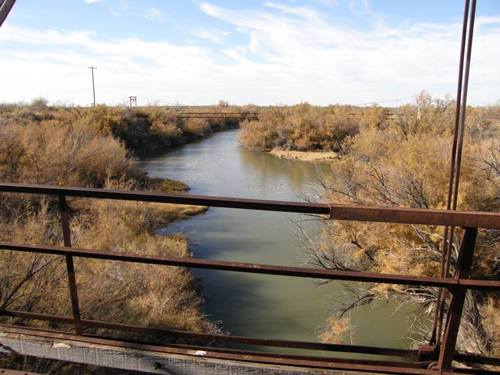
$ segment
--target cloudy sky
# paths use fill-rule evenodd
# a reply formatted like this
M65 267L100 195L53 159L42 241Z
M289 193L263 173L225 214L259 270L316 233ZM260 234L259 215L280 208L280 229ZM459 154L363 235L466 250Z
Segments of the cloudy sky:
M88 105L91 100L91 83L89 66L97 66L96 75L97 102L110 104L125 103L130 95L136 95L140 104L212 104L222 100L237 104L289 104L305 101L317 104L346 103L357 104L398 99L387 104L398 105L424 89L437 97L455 93L463 0L273 0L269 1L249 0L18 0L5 24L0 29L0 102L26 101L42 96L55 103ZM488 104L500 101L500 0L478 0L478 14L469 97L472 104Z

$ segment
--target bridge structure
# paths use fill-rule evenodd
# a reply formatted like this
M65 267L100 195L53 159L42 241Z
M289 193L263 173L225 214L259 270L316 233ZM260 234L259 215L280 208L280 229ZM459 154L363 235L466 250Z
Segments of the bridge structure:
M176 111L176 117L181 118L188 118L211 119L233 119L241 121L246 119L250 120L257 119L260 112L254 111L213 111L215 110L204 111L196 110L198 111L193 111L185 110L187 111L180 110L182 111Z
M25 311L0 309L0 317L27 320L38 320L59 324L73 325L74 333L38 329L4 323L0 325L0 343L22 354L46 357L113 367L119 362L128 369L141 369L136 357L126 359L132 349L141 353L167 354L167 360L155 359L148 370L159 373L179 373L174 368L182 362L184 366L202 366L192 373L216 366L212 361L227 361L241 369L247 367L278 366L283 373L299 373L303 371L354 371L374 373L403 374L477 373L478 369L462 368L453 363L500 366L500 359L455 352L456 344L466 292L472 290L499 292L500 282L497 278L471 278L471 268L478 229L500 230L500 213L423 209L351 206L347 205L246 199L135 191L127 191L2 183L0 193L45 195L54 197L58 202L64 242L63 246L52 246L37 244L0 243L0 251L24 252L55 255L65 258L72 316L57 316ZM442 338L433 345L427 345L415 350L396 348L322 343L189 332L171 329L146 327L110 322L82 319L73 258L207 269L223 271L329 280L424 286L446 289L452 296ZM126 254L108 249L85 249L72 247L68 198L99 199L195 205L224 208L325 215L334 220L366 221L410 225L452 226L464 229L458 256L455 275L451 277L428 277L258 264L214 260L141 255L139 248L137 254ZM170 343L164 346L151 342L112 339L87 333L89 329L148 334L168 338ZM292 348L335 353L349 353L358 355L358 360L332 356L297 355L274 351L259 352L259 348ZM118 348L124 358L110 362L108 356L95 354L97 347ZM241 346L257 348L253 350L241 350ZM88 349L76 350L80 345ZM47 346L47 340L51 340L52 346ZM489 369L487 373L500 373ZM375 359L365 359L373 355Z
M0 308L0 352L127 370L164 374L270 374L321 374L357 372L395 374L500 374L500 359L476 354L457 352L456 345L467 292L475 291L499 293L500 281L495 276L473 277L471 273L478 230L500 230L500 213L457 211L456 206L460 169L476 0L465 0L465 6L460 59L455 130L453 144L447 210L359 206L349 205L261 200L151 192L129 191L7 183L0 183L0 194L46 195L57 201L63 236L61 247L41 244L0 242L0 252L34 253L60 256L65 262L72 316L60 316ZM434 287L440 289L431 342L416 349L324 343L191 332L162 327L141 326L82 318L74 258L82 259L217 270L223 272L236 272L327 280ZM141 255L139 248L135 254L122 253L112 249L86 249L73 247L70 228L71 212L67 199L97 199L192 205L238 209L296 213L328 216L332 220L341 220L408 225L431 225L445 228L441 275L433 277L298 267L201 259ZM184 112L185 117L206 118L258 116L257 112L228 112ZM463 228L454 275L449 274L451 244L455 228ZM141 339L118 338L109 332L165 337L161 344ZM2 0L0 4L0 26L14 4L14 0ZM52 327L71 326L72 330L32 328L29 321L42 321L50 323ZM288 349L305 349L308 354L291 354ZM0 375L11 371L0 369ZM111 334L97 334L93 332L106 332ZM450 299L445 310L447 295Z

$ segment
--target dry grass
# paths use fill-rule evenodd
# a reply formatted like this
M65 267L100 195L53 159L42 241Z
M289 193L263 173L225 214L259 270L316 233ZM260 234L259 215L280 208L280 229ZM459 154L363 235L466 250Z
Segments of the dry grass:
M144 175L135 164L133 160L127 157L127 151L121 143L110 135L104 136L90 130L81 122L77 122L67 125L61 125L50 120L42 123L30 123L26 125L8 125L0 127L0 175L2 180L11 182L22 181L45 184L101 187L107 179L131 179L138 180Z
M93 108L80 108L49 107L40 100L28 106L16 105L0 105L0 128L9 125L28 125L32 124L43 125L49 124L67 126L80 126L91 133L106 137L111 136L124 144L128 151L139 155L158 151L181 145L191 141L205 137L216 131L237 127L239 122L230 118L206 119L186 118L178 115L182 112L176 109L163 107L142 107L136 108L97 106ZM243 111L244 107L209 107L201 109L193 109L193 111L224 112L234 112Z
M127 109L94 108L84 110L46 107L42 102L30 107L0 107L0 181L126 189L151 189L165 191L184 191L189 188L181 182L162 179L149 179L131 156L126 137L152 137L149 117ZM188 270L181 268L137 265L93 260L76 260L76 267L82 313L85 318L196 331L213 331L218 329L202 314L202 300L199 282ZM68 201L73 211L71 223L72 237L75 246L141 254L191 257L187 240L182 235L158 235L157 230L171 222L205 211L203 207L72 199ZM71 316L65 265L60 257L14 253L2 251L0 257L0 307L60 315ZM54 201L35 196L25 197L3 194L0 198L0 241L55 245L63 244L57 208ZM207 135L200 123L176 124L176 129L186 125L181 134ZM54 324L34 323L46 327Z
M135 324L158 326L196 331L206 331L213 328L201 314L201 300L199 285L190 272L184 268L125 264L87 260L78 263L82 294L83 314L92 319L123 321ZM171 221L202 211L206 208L185 206L150 204L133 202L121 203L101 201L95 201L85 214L81 215L74 222L72 228L77 246L101 249L110 249L126 253L181 257L190 257L189 247L186 239L179 235L155 235L156 228L165 226Z
M89 319L120 322L142 325L200 331L212 331L216 329L202 314L202 301L199 283L188 270L182 268L139 265L115 262L91 260L77 260L76 265L82 315ZM128 202L86 201L77 199L69 202L75 213L71 225L73 244L78 247L110 250L133 254L184 257L191 257L187 240L182 235L157 235L156 230L174 220L205 211L204 207L165 205ZM0 305L7 308L71 316L67 286L65 263L59 257L1 252L0 257L1 268L10 272L0 274ZM16 222L3 221L0 240L22 243L62 244L62 236L57 215L50 210L48 201L27 211L25 206L15 216ZM106 188L130 188L130 185L106 184Z

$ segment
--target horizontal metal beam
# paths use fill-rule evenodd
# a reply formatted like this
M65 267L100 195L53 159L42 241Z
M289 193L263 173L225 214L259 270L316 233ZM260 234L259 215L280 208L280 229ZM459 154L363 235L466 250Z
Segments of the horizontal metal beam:
M321 369L341 371L351 371L389 374L418 374L435 375L436 371L423 368L406 367L407 362L391 362L392 365L383 365L384 361L360 361L356 363L350 359L319 357L244 351L240 351L228 349L206 348L195 347L191 348L185 348L174 345L158 345L128 340L120 340L96 337L74 335L58 331L52 331L33 328L11 326L0 324L0 331L26 339L32 338L66 342L72 346L79 343L92 345L93 350L97 350L101 346L118 348L130 351L138 350L144 353L161 353L169 355L185 355L200 359L195 353L200 349L204 350L203 360L216 359L230 361L238 361L250 363L268 364L282 366L305 367L311 369ZM457 368L443 373L449 375L458 373ZM413 366L425 366L425 362L419 363L409 362ZM498 372L491 371L490 373L498 374Z
M405 285L420 285L434 287L444 287L448 288L459 287L465 287L471 289L500 289L500 281L494 280L461 279L398 275L351 271L320 269L236 262L205 259L134 255L111 251L40 245L5 243L0 242L0 250L6 250L22 252L28 252L85 258L127 262L196 268L270 275L349 281L383 283Z
M498 357L487 357L476 354L459 353L455 353L453 359L456 361L458 361L466 363L483 364L500 367L500 358Z
M428 209L376 207L369 207L349 205L263 200L182 194L177 194L154 192L113 190L72 187L62 187L28 184L1 183L0 192L39 194L57 195L62 194L67 196L119 200L194 205L229 208L271 211L329 215L335 220L345 220L411 224L417 224L500 229L500 213L490 212L452 211Z
M30 372L15 370L10 369L0 368L0 375L43 375L39 373Z
M411 358L415 359L418 354L417 350L410 350L404 349L354 345L332 344L292 340L268 339L255 338L243 336L224 335L201 333L177 330L148 327L83 319L81 323L83 327L107 329L118 331L139 333L178 338L209 342L218 346L222 344L240 344L270 347L291 348L311 350L318 350L336 352L365 354L372 355L381 355ZM0 310L0 316L5 316L36 320L47 321L62 324L74 324L74 318L45 314L7 310Z
M281 353L259 352L244 350L211 347L196 345L188 345L168 344L160 346L143 342L125 340L121 340L116 342L118 346L126 348L134 348L138 346L154 351L169 352L179 353L179 351L187 351L192 355L194 351L202 350L206 353L203 358L216 358L234 360L240 360L261 363L276 364L280 365L330 369L355 370L365 372L385 373L394 374L432 374L421 368L429 362L411 362L353 359L348 359L332 357L322 357ZM88 336L76 336L78 341L97 342L103 340L107 341L107 338ZM54 336L60 338L64 333L56 331L52 331L36 330L43 332L47 336ZM7 327L8 332L12 330L17 331L17 327L10 327L0 324L0 328Z
M125 347L117 345L110 346L104 344L99 338L92 343L87 343L88 337L78 341L59 338L49 338L8 332L0 336L0 344L5 346L25 357L43 358L49 361L64 361L105 368L113 368L112 373L127 370L131 371L135 374L144 373L150 374L219 375L239 374L244 375L256 374L291 375L333 375L337 373L319 369L315 369L264 364L230 360L224 360L193 355L197 351L193 349L189 355L183 354L141 350L143 348Z
M181 112L174 112L177 117L199 116L214 117L222 117L226 116L237 117L241 117L258 116L259 113L255 112L185 112L179 111Z

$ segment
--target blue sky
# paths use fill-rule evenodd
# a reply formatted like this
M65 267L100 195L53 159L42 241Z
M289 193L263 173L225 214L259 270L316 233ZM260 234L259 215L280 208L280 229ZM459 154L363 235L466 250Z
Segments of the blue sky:
M452 95L455 91L463 0L418 1L386 0L288 0L253 1L205 0L166 1L153 0L18 0L10 16L0 30L0 78L9 89L0 92L0 101L28 101L41 95L53 102L87 105L91 98L89 65L96 66L97 102L112 104L125 103L129 95L137 95L140 104L213 104L223 99L236 104L288 104L306 101L317 104L374 102L403 97L392 104L410 101L412 96L424 89L437 96ZM477 104L496 103L500 98L499 42L500 38L500 0L479 0L476 36L471 77L470 102Z

